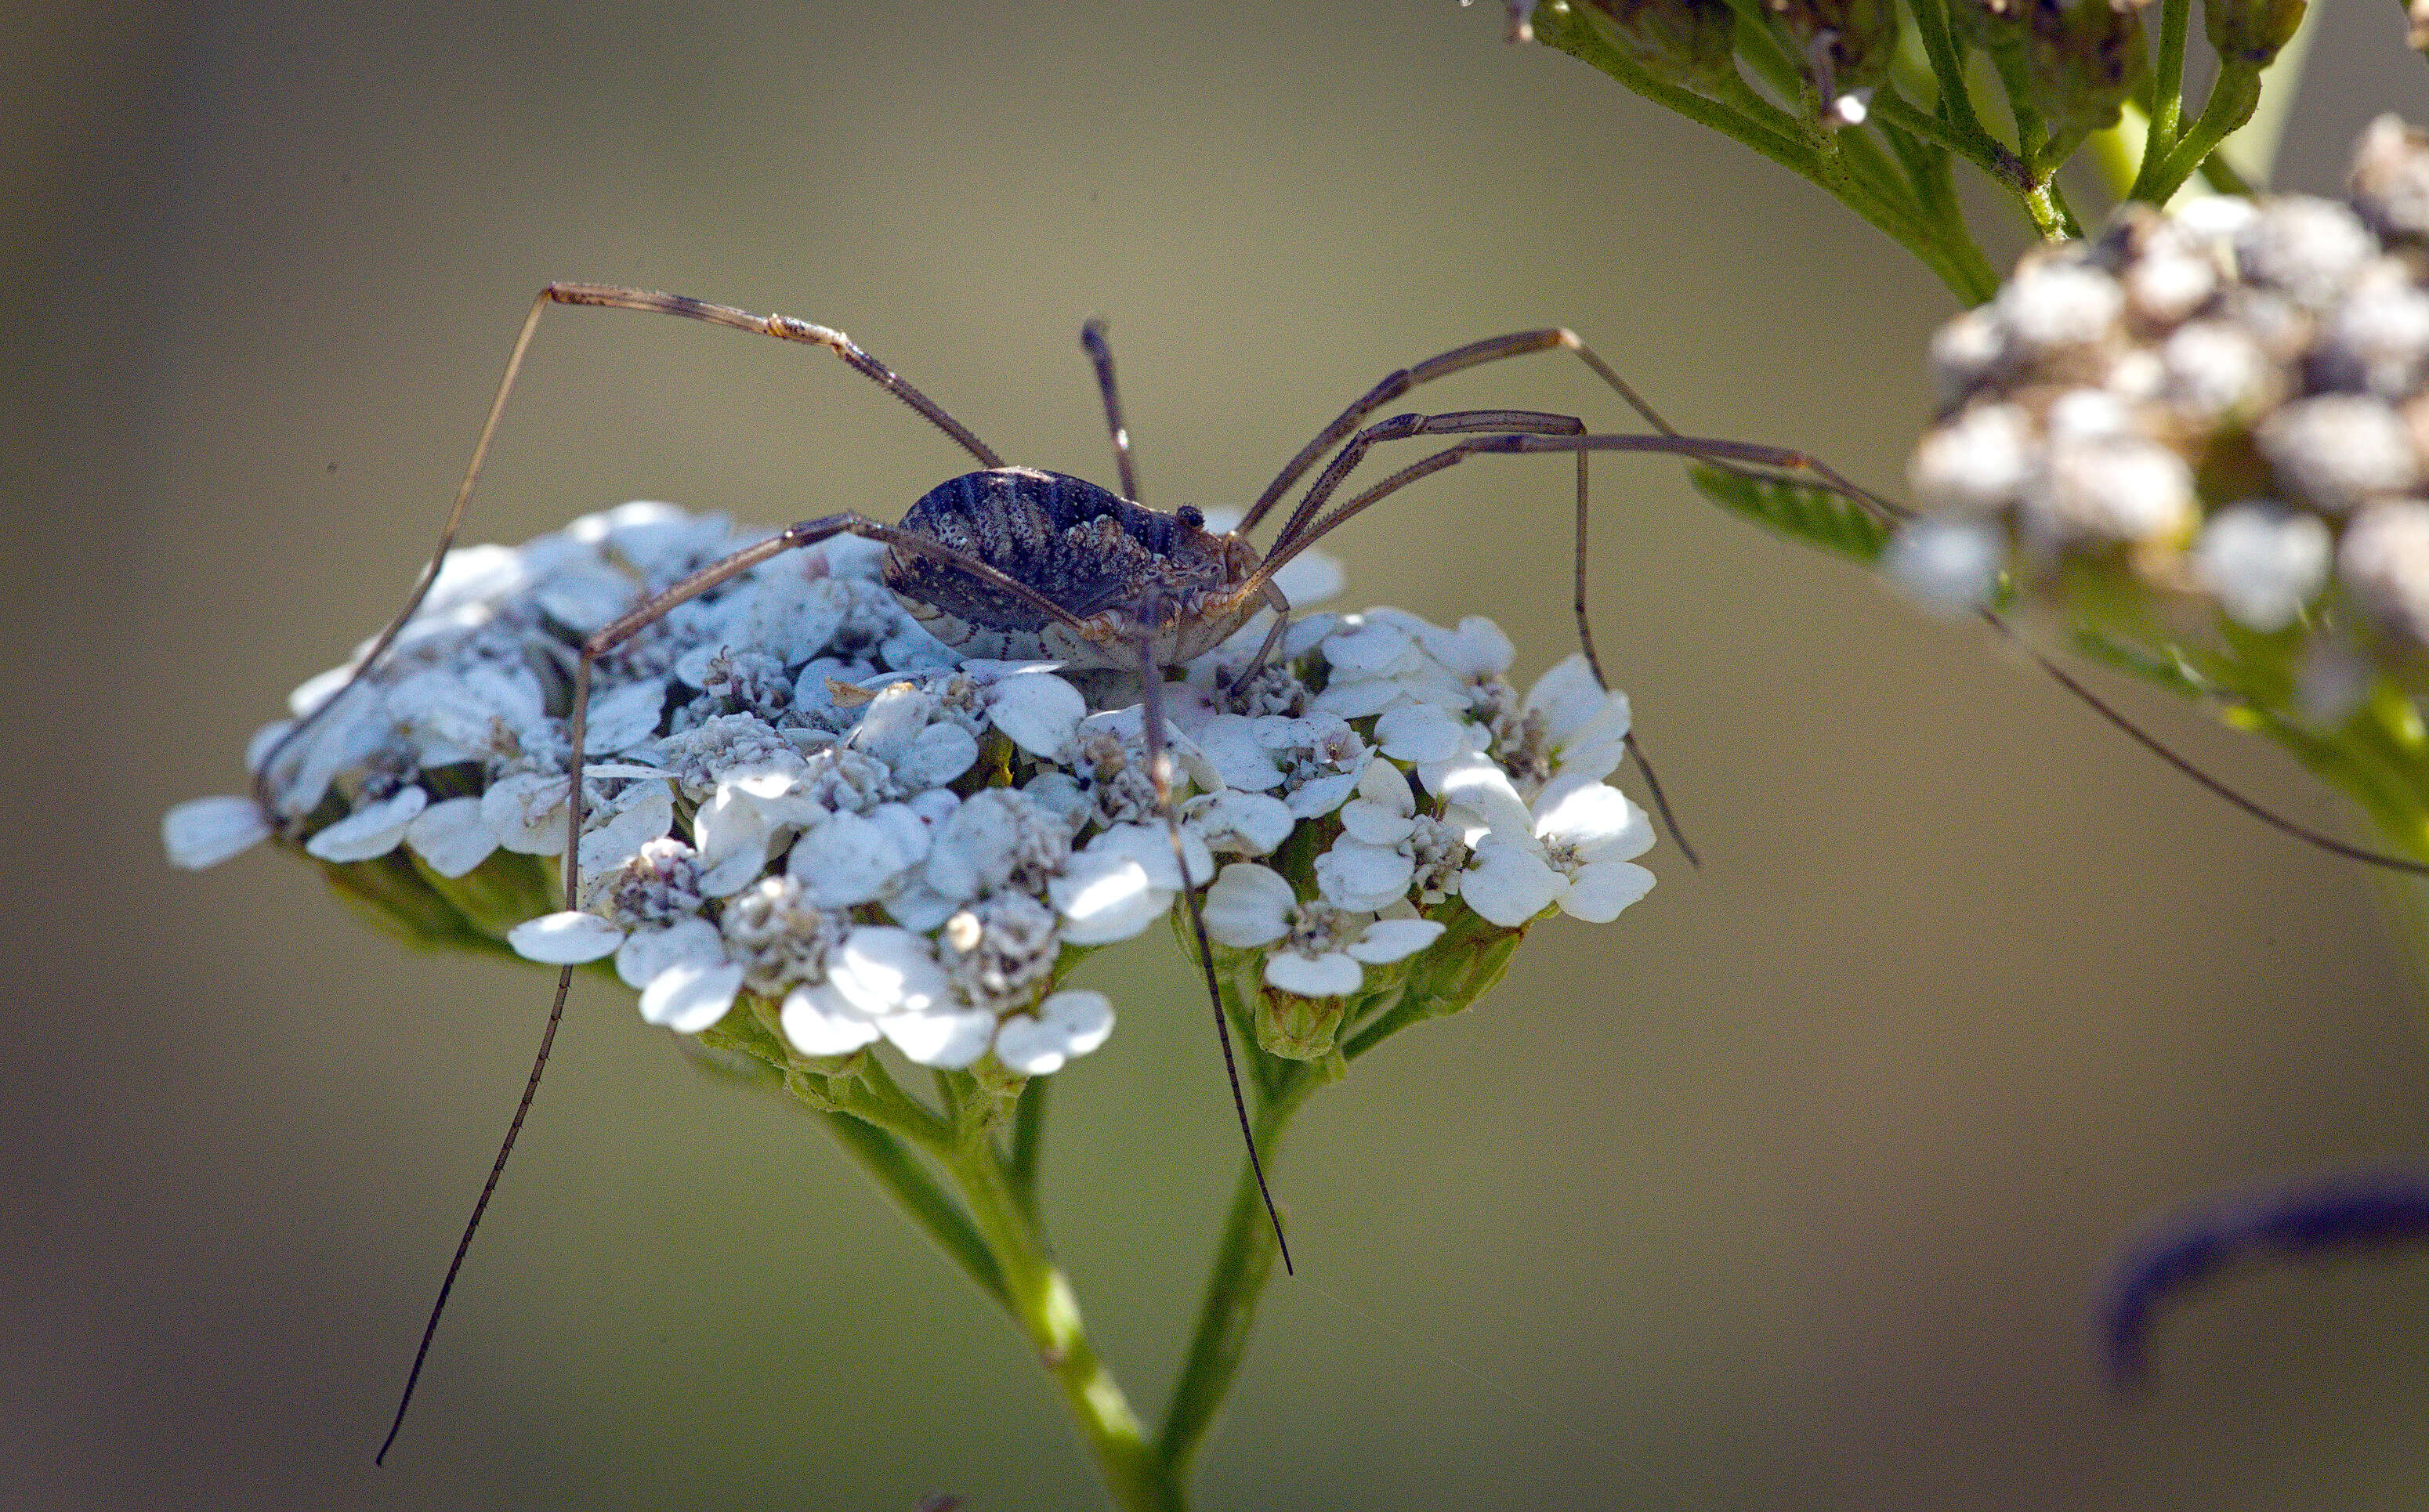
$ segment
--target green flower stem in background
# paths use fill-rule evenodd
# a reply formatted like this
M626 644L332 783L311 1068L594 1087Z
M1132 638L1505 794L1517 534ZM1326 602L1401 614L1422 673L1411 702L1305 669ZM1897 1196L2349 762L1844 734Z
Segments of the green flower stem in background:
M1244 1159L1199 1307L1197 1324L1157 1440L1156 1451L1171 1478L1185 1485L1246 1354L1260 1300L1276 1269L1278 1251L1254 1174ZM1269 1179L1289 1120L1323 1079L1311 1066L1300 1064L1281 1072L1280 1094L1263 1094L1253 1127Z
M948 1164L976 1223L1003 1268L1009 1309L1058 1387L1079 1433L1094 1455L1115 1504L1132 1512L1177 1511L1187 1504L1181 1481L1172 1475L1147 1439L1140 1421L1088 1339L1076 1295L1061 1271L1048 1257L1043 1240L991 1140L983 1136L963 1141L954 1150Z
M778 1072L791 1099L817 1114L841 1147L961 1272L1002 1308L1036 1351L1118 1507L1175 1512L1187 1505L1187 1484L1246 1357L1260 1303L1277 1270L1278 1250L1254 1174L1244 1159L1201 1299L1194 1331L1160 1430L1151 1440L1111 1368L1089 1341L1074 1288L1053 1261L1037 1206L1050 1077L1017 1079L973 1071L937 1074L937 1108L909 1094L872 1053L815 1060L785 1045L773 1004L746 994L737 1011L699 1037L704 1045ZM1251 1125L1269 1176L1291 1122L1316 1091L1342 1078L1350 1063L1405 1028L1469 1008L1501 979L1527 928L1503 929L1453 902L1443 907L1444 936L1402 973L1349 999L1299 999L1263 984L1264 952L1217 947L1218 983L1254 1109ZM1261 1050L1260 1041L1294 1044L1303 1059ZM350 882L381 874L358 866L340 869Z

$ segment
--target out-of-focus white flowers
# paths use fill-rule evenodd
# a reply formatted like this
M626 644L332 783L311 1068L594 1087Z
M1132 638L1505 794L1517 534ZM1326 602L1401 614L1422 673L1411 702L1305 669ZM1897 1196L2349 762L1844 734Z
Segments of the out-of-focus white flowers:
M1913 450L1908 476L1922 514L1900 527L1882 564L1890 579L1937 610L1982 607L2008 574L2019 598L2058 600L2162 664L2193 639L2184 606L2214 605L2225 633L2300 632L2290 665L2350 671L2356 654L2415 693L2429 635L2429 551L2419 544L2429 473L2429 235L2417 209L2429 176L2429 137L2386 116L2363 133L2343 201L2293 195L2192 198L2167 211L2129 205L2091 238L2030 252L1992 303L1947 323L1931 344L1943 411ZM2350 709L2351 700L2298 685L2289 708Z
M1134 679L1065 677L1055 665L962 660L928 636L876 580L880 553L849 537L775 558L679 607L598 664L585 726L577 909L550 911L566 848L571 681L581 637L682 576L758 537L716 518L636 503L521 546L457 551L388 661L352 688L341 667L297 690L296 716L340 699L262 775L276 821L246 797L202 798L167 815L163 842L178 865L207 866L280 830L356 893L424 931L455 928L551 965L611 961L650 1022L687 1035L712 1029L746 1002L801 1058L843 1057L882 1042L925 1066L963 1068L990 1054L1014 1076L1048 1074L1105 1042L1115 1017L1103 994L1061 985L1084 949L1141 934L1198 886L1212 940L1258 958L1258 979L1280 994L1345 999L1412 971L1463 908L1507 931L1553 910L1607 920L1651 885L1632 859L1652 843L1643 814L1604 781L1623 758L1630 710L1573 656L1518 694L1508 638L1480 617L1448 630L1392 609L1296 620L1274 665L1244 676L1268 628L1260 618L1166 686L1175 826L1159 810ZM1309 554L1291 591L1303 600L1337 585L1338 567ZM291 722L256 738L256 769Z

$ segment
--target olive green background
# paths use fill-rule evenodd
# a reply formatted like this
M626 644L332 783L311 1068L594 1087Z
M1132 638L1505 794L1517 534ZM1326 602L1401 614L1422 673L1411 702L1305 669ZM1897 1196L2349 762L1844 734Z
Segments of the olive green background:
M517 1092L546 999L537 971L408 954L353 922L304 868L262 850L198 877L166 867L156 825L174 801L239 787L245 735L390 610L424 553L526 300L549 277L630 281L840 324L1017 461L1109 474L1076 330L1111 319L1149 502L1239 503L1340 405L1390 368L1488 333L1569 322L1694 431L1807 446L1892 485L1926 402L1921 344L1950 304L1899 252L1809 189L1553 54L1503 47L1497 13L1426 4L615 8L401 21L385 6L11 16L6 47L7 864L6 1209L0 1227L0 1501L21 1507L877 1506L953 1490L985 1510L1092 1505L1095 1483L1018 1340L801 1117L696 1076L616 991L586 985L389 1470L369 1465L433 1287ZM2387 1507L2429 1502L2429 1265L2411 1258L2246 1274L2166 1320L2150 1393L2112 1399L2090 1352L2093 1298L2111 1257L2150 1212L2245 1179L2421 1153L2429 1098L2412 988L2365 874L2278 838L2191 789L1967 628L1929 623L1854 573L1720 516L1660 462L1597 464L1596 625L1708 865L1656 852L1661 886L1614 926L1545 925L1482 1008L1399 1042L1313 1105L1276 1171L1306 1278L1278 1286L1200 1487L1214 1507ZM849 507L889 516L964 464L949 445L824 355L646 317L576 310L546 321L472 528L508 541L635 496L778 521ZM1109 1046L1058 1079L1048 1206L1099 1339L1149 1409L1173 1366L1237 1146L1203 1010L1160 932L1097 970L1123 1015ZM1531 674L1568 649L1565 461L1501 458L1462 468L1340 536L1356 600L1500 619ZM2283 179L2323 189L2370 113L2429 103L2391 7L2337 0ZM2201 762L2301 816L2338 822L2302 776L2174 703L2119 694ZM1523 403L1627 419L1575 366L1539 356L1428 390L1433 407Z

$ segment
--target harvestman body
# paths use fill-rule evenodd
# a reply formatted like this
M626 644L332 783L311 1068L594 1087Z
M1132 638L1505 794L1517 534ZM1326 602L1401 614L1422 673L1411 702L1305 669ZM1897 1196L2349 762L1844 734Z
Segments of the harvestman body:
M1799 452L1678 435L1570 330L1547 327L1471 343L1390 374L1338 416L1281 469L1233 531L1217 534L1187 505L1168 515L1142 505L1102 327L1092 320L1082 335L1099 379L1121 484L1120 495L1077 478L1012 466L949 414L837 330L636 288L557 282L538 293L521 328L434 553L412 595L355 666L353 682L370 674L421 602L454 540L540 316L554 304L669 314L828 350L934 425L982 466L928 492L892 527L851 513L802 522L691 574L590 635L582 647L569 722L570 750L582 752L592 667L598 659L686 602L772 557L848 533L885 544L883 581L934 636L973 657L1057 660L1074 667L1134 671L1141 681L1147 761L1177 858L1182 844L1171 805L1163 714L1163 672L1213 649L1264 608L1275 611L1275 626L1238 685L1279 646L1291 609L1273 578L1296 555L1357 514L1422 478L1479 453L1569 452L1577 457L1574 602L1582 649L1596 679L1607 686L1586 618L1587 453L1599 451L1670 453L1729 466L1800 471L1872 510L1892 508ZM1573 353L1654 428L1651 434L1592 434L1579 418L1521 408L1402 414L1367 425L1367 418L1416 386L1489 362L1557 349ZM566 1003L573 968L565 966L523 1094L433 1306L381 1459L400 1429L444 1305L536 1093ZM1196 885L1183 890L1248 1153L1261 1191L1265 1187L1242 1096ZM1464 436L1337 503L1334 496L1374 445L1425 436ZM1263 553L1247 536L1328 452L1330 458ZM256 766L256 794L265 814L279 814L268 783L281 751L341 699L333 697L295 725ZM576 909L583 792L570 781L563 904ZM1693 861L1634 736L1628 744L1659 814ZM1286 1270L1291 1260L1269 1192L1265 1203Z

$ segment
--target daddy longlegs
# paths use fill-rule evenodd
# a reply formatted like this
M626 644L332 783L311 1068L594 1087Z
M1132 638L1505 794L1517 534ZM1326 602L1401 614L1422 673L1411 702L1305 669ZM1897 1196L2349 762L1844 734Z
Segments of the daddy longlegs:
M1134 672L1141 682L1146 759L1174 853L1239 1126L1286 1272L1293 1264L1250 1128L1202 912L1173 805L1163 707L1164 671L1204 654L1265 608L1274 611L1274 627L1235 685L1252 676L1280 645L1292 609L1273 580L1290 561L1347 521L1427 476L1480 454L1566 452L1576 457L1572 603L1581 651L1597 682L1608 688L1587 611L1588 458L1595 452L1666 453L1761 476L1797 475L1885 519L1907 513L1800 451L1679 434L1574 332L1561 326L1512 333L1462 346L1387 374L1292 456L1231 531L1213 534L1194 506L1165 514L1143 505L1102 323L1082 328L1113 444L1120 494L1068 476L1013 466L936 403L836 329L633 287L559 281L539 291L523 321L433 553L410 596L360 658L344 686L296 722L256 765L255 796L264 814L290 830L270 789L280 755L375 667L426 597L461 527L492 441L543 314L556 304L665 314L826 350L934 425L981 466L929 491L893 526L849 513L804 521L688 575L588 636L582 645L569 720L570 750L582 752L593 664L683 604L777 555L849 534L884 544L884 583L934 636L977 656L1054 660L1072 667ZM1472 368L1554 350L1570 352L1651 427L1648 433L1594 433L1576 416L1521 408L1371 416L1415 387ZM527 1082L433 1304L378 1462L400 1432L444 1307L536 1095L565 1008L574 967L563 966ZM2198 772L2035 651L2032 659L2069 692L2214 793L2296 837L2359 860L2429 872L2416 863L2354 847L2284 819ZM1396 440L1462 436L1344 500L1336 497L1371 448ZM577 909L583 786L570 775L563 906ZM1626 747L1665 827L1691 863L1696 860L1633 732ZM1247 537L1328 454L1329 460L1262 552Z

